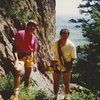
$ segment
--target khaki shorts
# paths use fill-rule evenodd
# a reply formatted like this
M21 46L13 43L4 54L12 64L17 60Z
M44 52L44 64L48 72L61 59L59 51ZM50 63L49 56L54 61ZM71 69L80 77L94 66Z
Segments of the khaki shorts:
M33 65L33 60L32 53L26 53L28 54L24 53L18 53L18 58L23 61L24 61L25 65L25 67L32 67Z

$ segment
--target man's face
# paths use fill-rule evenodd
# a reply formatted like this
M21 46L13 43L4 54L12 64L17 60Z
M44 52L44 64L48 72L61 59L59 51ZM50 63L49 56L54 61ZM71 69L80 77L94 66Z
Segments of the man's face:
M63 42L67 42L66 41L68 37L68 33L62 33L61 35L61 39Z
M34 32L37 28L37 26L35 25L30 25L29 27L28 25L28 29L30 32Z

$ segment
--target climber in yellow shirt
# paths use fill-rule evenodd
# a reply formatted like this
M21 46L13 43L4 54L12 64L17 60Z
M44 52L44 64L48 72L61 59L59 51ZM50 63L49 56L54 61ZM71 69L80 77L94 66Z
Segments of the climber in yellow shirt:
M70 91L70 85L69 87L71 72L72 68L73 60L76 59L77 55L76 57L76 48L74 44L68 39L70 33L68 29L61 29L60 34L60 39L55 42L54 47L54 62L52 63L55 63L54 66L53 70L54 68L53 77L54 83L53 88L54 86L54 94L56 99L57 97L57 96L59 88L59 80L62 73L65 89L65 99L67 98L68 100L68 96Z

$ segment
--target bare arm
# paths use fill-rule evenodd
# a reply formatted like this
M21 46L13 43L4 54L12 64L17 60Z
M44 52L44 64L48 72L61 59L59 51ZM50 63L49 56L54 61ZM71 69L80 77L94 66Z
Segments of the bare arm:
M37 63L37 52L35 51L32 52L33 62L34 64Z

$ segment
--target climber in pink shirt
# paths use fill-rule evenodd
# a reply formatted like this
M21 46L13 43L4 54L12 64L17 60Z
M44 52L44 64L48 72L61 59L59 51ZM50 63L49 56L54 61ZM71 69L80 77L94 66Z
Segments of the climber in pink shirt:
M13 53L14 54L15 64L16 65L17 62L18 66L15 66L14 67L15 71L14 78L14 96L12 97L16 98L12 100L14 100L18 99L19 88L20 82L20 78L21 70L19 66L19 63L23 63L22 62L24 63L25 72L24 83L25 87L28 87L29 85L29 79L31 71L33 64L35 64L36 60L35 58L36 58L35 52L36 50L36 37L35 33L36 33L37 26L36 22L30 21L27 23L27 26L25 30L20 30L16 33L15 38Z

